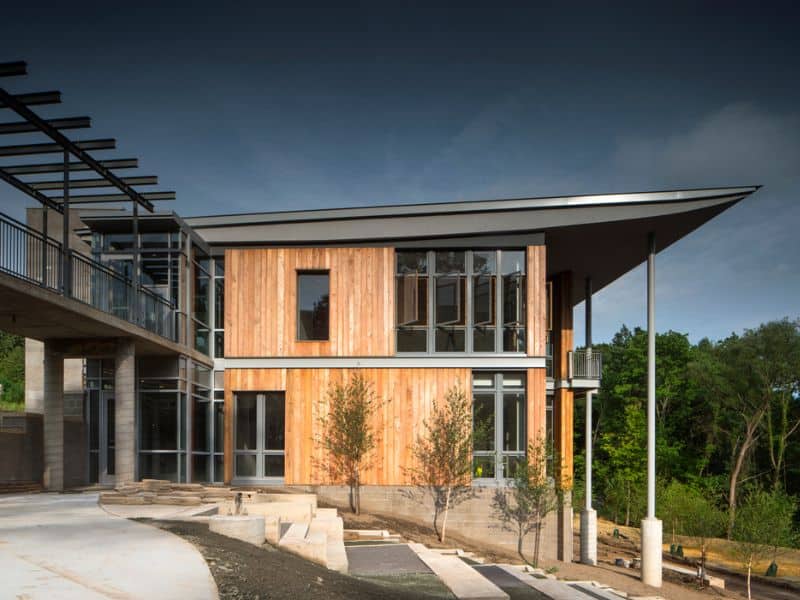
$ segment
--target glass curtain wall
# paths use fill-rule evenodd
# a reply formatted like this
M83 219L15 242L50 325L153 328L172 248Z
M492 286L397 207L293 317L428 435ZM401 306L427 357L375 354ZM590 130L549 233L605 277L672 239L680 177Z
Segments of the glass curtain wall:
M396 296L397 352L404 353L525 353L526 326L526 266L524 250L439 250L435 251L397 251L396 256Z
M216 359L224 357L224 285L224 258L218 257L213 260L214 265L213 306L214 304L213 317L213 328L214 332L213 341L214 351L213 355Z
M191 304L192 314L193 348L204 354L211 356L210 339L210 325L211 321L210 304L212 278L211 274L211 260L198 246L192 246L192 271L193 275L192 290L192 300Z
M192 433L191 455L192 461L191 478L193 482L205 482L212 481L214 429L213 424L213 404L211 388L211 369L192 362L191 375L191 413L188 425Z
M176 360L152 359L139 359L138 391L139 415L139 478L167 479L176 482L186 482L186 474L187 358L181 356Z

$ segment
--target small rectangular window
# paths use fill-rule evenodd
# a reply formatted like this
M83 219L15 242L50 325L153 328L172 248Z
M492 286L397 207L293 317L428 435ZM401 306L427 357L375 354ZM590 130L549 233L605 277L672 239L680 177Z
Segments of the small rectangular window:
M309 271L297 273L297 339L303 341L325 341L329 339L329 271Z

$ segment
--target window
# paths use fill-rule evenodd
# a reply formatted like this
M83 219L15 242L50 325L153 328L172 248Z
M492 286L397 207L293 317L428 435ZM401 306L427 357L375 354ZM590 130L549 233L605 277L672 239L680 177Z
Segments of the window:
M280 478L284 477L285 455L285 396L283 392L240 392L235 395L235 443L234 460L235 478L240 479L263 479Z
M498 373L474 372L473 380L473 478L479 480L502 480L512 476L517 464L525 456L527 443L525 371L513 372Z
M430 353L488 353L503 352L524 353L526 349L526 277L525 250L438 250L434 251L400 251L396 253L396 298L397 352Z
M311 271L307 272L298 272L297 279L297 339L301 341L323 341L329 339L329 272Z

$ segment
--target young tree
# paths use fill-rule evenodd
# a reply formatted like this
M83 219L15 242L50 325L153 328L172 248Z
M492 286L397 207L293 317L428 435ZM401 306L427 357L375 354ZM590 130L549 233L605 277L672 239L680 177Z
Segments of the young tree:
M735 543L735 550L747 572L747 585L748 599L752 598L750 586L752 569L757 562L773 555L778 547L791 545L796 536L793 527L793 515L796 507L793 500L781 491L772 491L756 490L749 495L738 511L733 530L733 539Z
M373 423L373 415L384 402L377 398L371 383L359 372L354 374L347 383L333 382L327 393L327 411L321 406L319 421L321 433L316 440L324 451L323 458L319 461L334 481L344 482L350 489L350 508L356 514L360 514L360 496L361 474L369 465L371 454L377 444L377 437Z
M517 533L517 551L522 560L534 567L538 567L542 526L547 515L558 507L558 500L553 486L546 473L548 454L545 444L540 439L529 446L527 456L518 462L509 488L498 488L494 495L493 508L504 529ZM524 540L530 532L534 532L534 549L532 559L528 560L524 555L523 548Z
M679 523L679 531L682 535L692 538L700 548L701 554L698 575L701 587L704 583L707 555L714 538L721 536L725 532L726 514L721 510L698 489L690 486L683 486L686 490L681 502L683 514Z
M470 482L474 433L473 426L472 407L464 391L457 386L447 391L443 401L433 399L431 417L423 422L424 433L418 437L413 448L415 465L408 470L412 483L421 488L432 498L434 506L433 527L440 541L444 542L446 538L447 517L451 508L472 496L473 492ZM437 525L440 514L442 518L441 530Z

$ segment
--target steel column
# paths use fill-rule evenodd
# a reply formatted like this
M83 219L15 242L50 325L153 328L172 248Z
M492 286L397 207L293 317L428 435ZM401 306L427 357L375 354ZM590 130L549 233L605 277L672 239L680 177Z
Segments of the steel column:
M63 163L64 167L63 172L62 233L62 271L63 293L66 297L71 295L70 233L69 202L70 184L69 171L69 160L70 156L69 151L65 149L63 153Z

